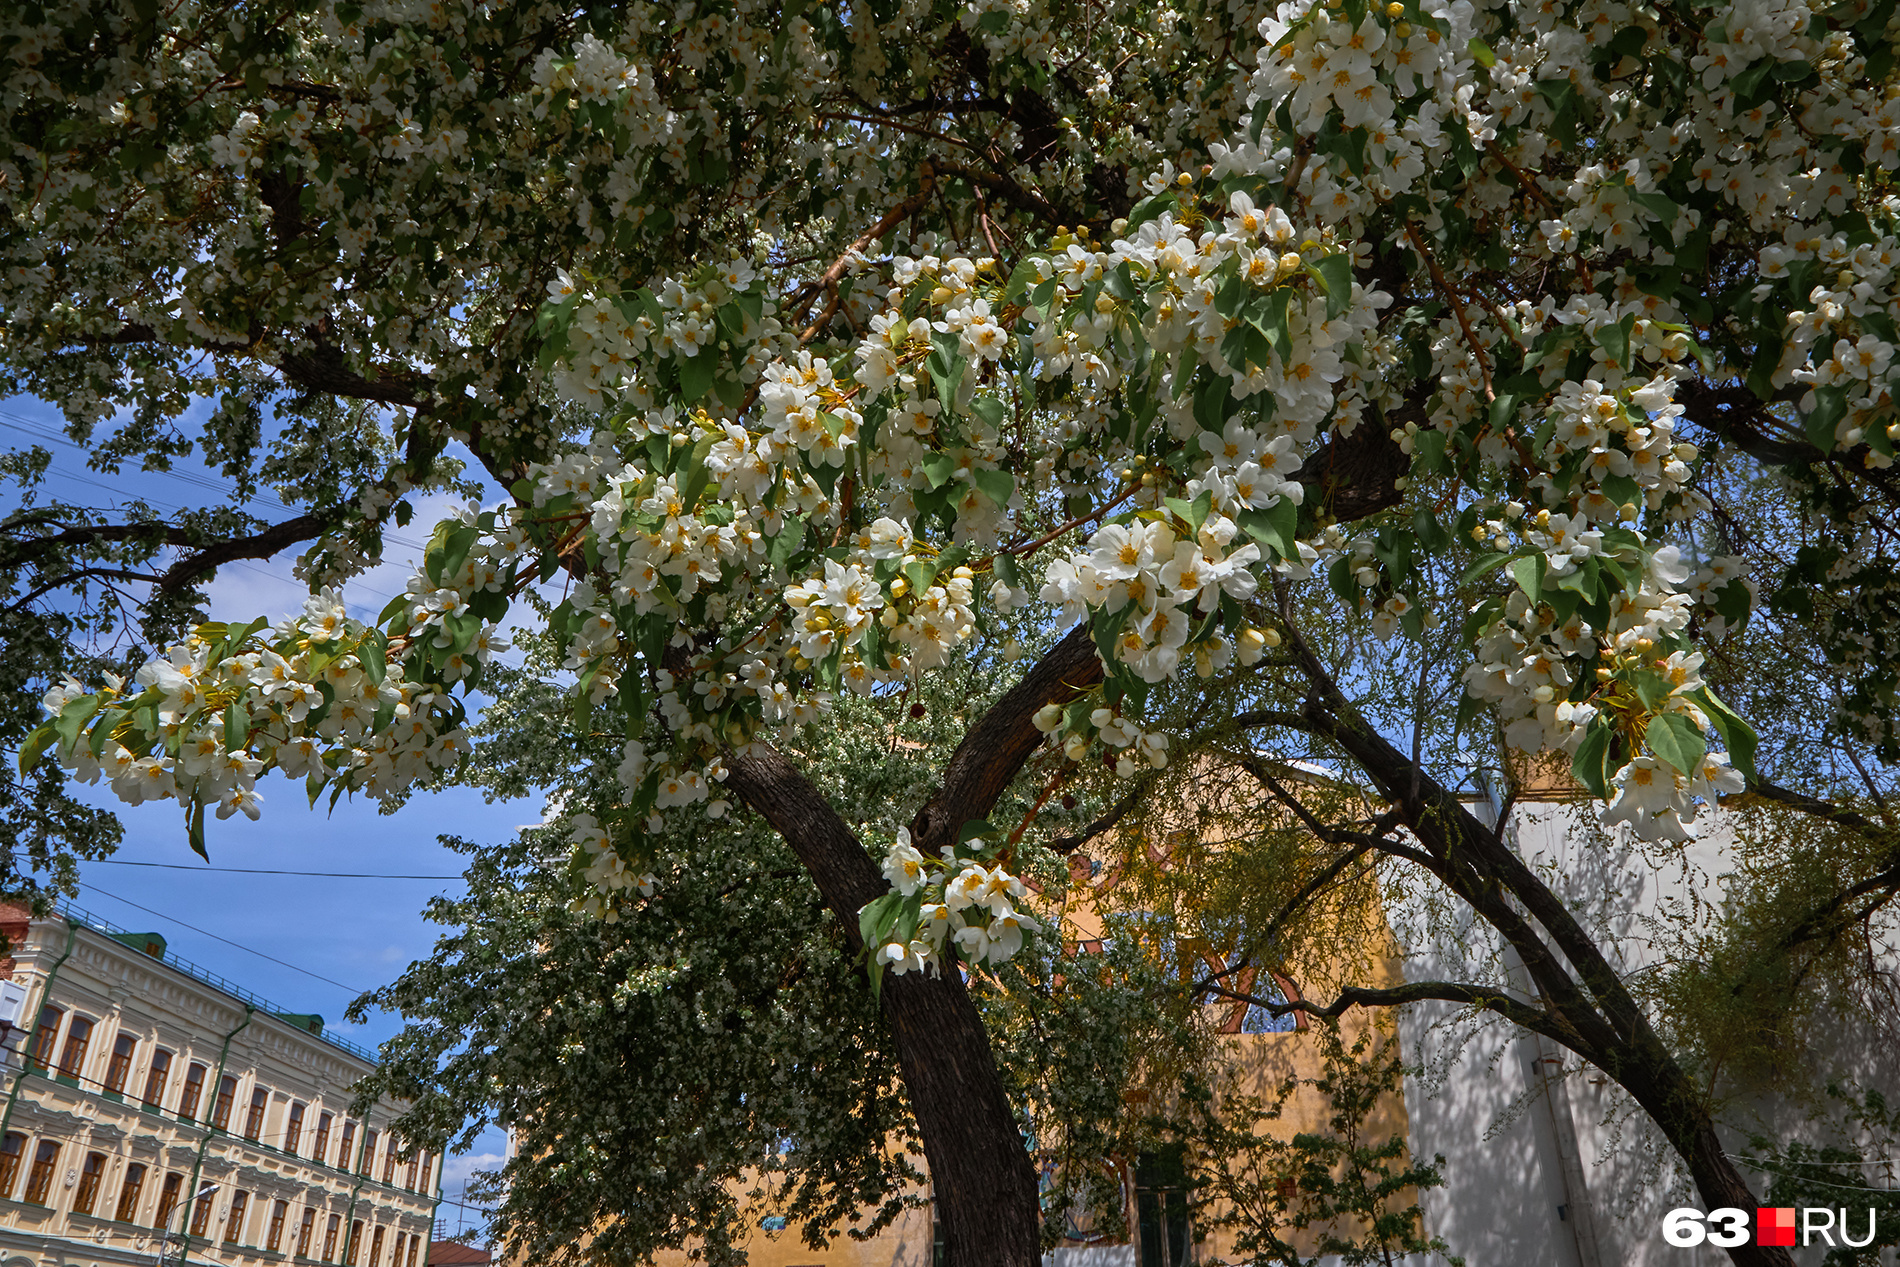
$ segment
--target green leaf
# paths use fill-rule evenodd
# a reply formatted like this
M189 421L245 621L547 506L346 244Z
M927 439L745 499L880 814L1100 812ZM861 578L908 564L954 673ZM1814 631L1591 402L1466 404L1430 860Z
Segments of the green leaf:
M708 432L699 439L691 450L684 465L685 478L680 487L682 504L690 511L697 505L710 480L711 473L706 464L706 458L716 441L724 437L719 432Z
M1164 214L1178 210L1179 204L1173 190L1164 191L1145 199L1136 205L1128 216L1127 235L1132 238L1140 225Z
M1309 272L1317 279L1326 297L1328 320L1338 318L1350 304L1352 285L1351 260L1348 253L1338 252L1324 257L1308 267Z
M1723 741L1731 764L1752 781L1756 776L1754 759L1758 744L1758 738L1751 725L1706 687L1689 694L1690 699L1701 706Z
M100 709L101 701L97 695L86 695L72 699L66 703L52 724L61 742L61 753L71 753L77 745L79 734L86 723Z
M1037 281L1038 271L1038 260L1045 257L1026 256L1014 269L1005 287L1004 298L1005 304L1014 303Z
M1591 726L1573 757L1572 770L1576 778L1599 799L1607 799L1609 795L1607 760L1614 729L1608 719L1599 717Z
M1811 444L1825 454L1835 450L1838 425L1845 416L1848 396L1843 388L1831 386L1815 388L1816 408L1804 418L1806 435Z
M959 829L957 844L962 845L974 839L995 833L997 830L988 819L974 819L965 822Z
M1652 717L1645 728L1645 742L1655 755L1686 775L1692 775L1698 770L1707 750L1703 732L1685 714L1671 712Z
M936 451L925 453L921 463L931 489L939 488L955 474L959 464L957 458L952 454Z
M204 838L205 821L205 805L201 802L193 801L188 810L188 842L193 851L206 861L210 861Z
M777 568L785 568L803 545L806 534L806 525L802 517L785 517L780 533L772 539L768 549L768 558Z
M1482 579L1518 556L1500 552L1486 552L1478 557L1466 570L1461 579L1461 584L1471 584Z
M701 349L698 355L684 358L678 360L682 400L689 404L702 399L712 388L716 358L710 349Z
M1595 341L1611 359L1626 371L1630 368L1631 360L1633 328L1636 320L1635 313L1626 315L1614 325L1605 325L1598 328L1594 335Z
M1415 512L1412 522L1414 531L1421 545L1426 551L1435 552L1441 551L1450 545L1452 539L1450 533L1436 518L1428 508L1422 507Z
M380 687L386 678L388 649L388 640L382 630L373 628L364 633L357 654L365 676L373 686Z
M998 507L1006 507L1015 488L1015 479L1008 471L975 468L971 473L971 479L977 489Z
M239 751L247 745L249 732L250 716L248 710L240 707L237 701L227 704L224 714L224 743L227 751Z
M1511 572L1519 587L1535 603L1543 601L1543 585L1547 568L1547 560L1541 552L1518 558L1511 566Z
M1009 415L1008 407L1005 402L993 396L986 395L972 399L968 411L980 418L992 429L1001 429Z
M1267 508L1249 508L1240 513L1236 524L1264 549L1271 550L1280 560L1298 559L1297 538L1298 508L1286 496L1281 496Z
M21 773L25 774L31 766L37 763L59 735L53 723L51 719L35 728L23 743L18 756L18 767Z
M1468 49L1475 61L1480 65L1488 69L1494 66L1496 62L1495 54L1488 44L1480 38L1474 36L1468 40Z

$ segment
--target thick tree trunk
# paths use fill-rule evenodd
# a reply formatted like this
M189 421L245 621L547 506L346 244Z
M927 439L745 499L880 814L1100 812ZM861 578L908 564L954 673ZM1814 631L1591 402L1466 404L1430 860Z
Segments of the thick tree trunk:
M1040 1261L1040 1210L1033 1162L1008 1102L984 1026L958 972L938 978L885 976L882 997L928 1161L949 1267L1030 1267ZM987 815L1043 739L1031 720L1043 704L1065 703L1101 681L1103 669L1086 626L1080 626L1065 637L970 729L947 764L938 789L918 812L912 824L914 842L926 854L955 842L962 824ZM782 754L762 744L728 755L728 789L773 824L806 866L853 947L861 949L858 911L889 888L864 846L822 795Z
M950 1267L1033 1267L1040 1259L1037 1184L1031 1159L1006 1097L985 1028L959 974L953 970L936 979L917 974L884 978L881 1003L894 1033L901 1070L922 1137ZM889 888L861 843L810 782L777 751L758 745L730 758L728 787L777 829L807 868L854 948L860 948L858 910Z

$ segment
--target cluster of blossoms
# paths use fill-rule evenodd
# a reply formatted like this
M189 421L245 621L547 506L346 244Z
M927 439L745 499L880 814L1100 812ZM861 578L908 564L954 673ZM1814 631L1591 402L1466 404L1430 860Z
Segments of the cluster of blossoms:
M327 590L306 601L303 613L269 628L205 626L140 669L132 685L116 679L92 693L70 679L49 691L43 702L50 720L33 742L58 745L59 758L81 783L104 779L128 803L174 799L193 811L194 832L202 831L202 808L215 804L217 817L259 817L262 798L254 789L258 776L272 769L304 782L312 803L324 787L382 797L398 793L459 760L471 748L460 723L463 709L435 684L406 680L401 663L389 663L382 639L347 617L339 596Z
M1133 687L1257 661L1271 638L1251 610L1264 579L1303 580L1324 563L1340 596L1382 638L1429 629L1417 544L1389 526L1353 537L1306 503L1323 447L1378 426L1412 459L1396 491L1425 487L1411 537L1487 547L1512 587L1473 612L1471 695L1496 707L1513 745L1598 753L1597 790L1638 830L1670 837L1691 815L1628 791L1661 760L1691 797L1726 784L1679 729L1731 726L1690 665L1695 626L1718 638L1747 618L1754 590L1729 558L1691 566L1663 539L1707 507L1694 485L1700 452L1679 438L1681 385L1699 372L1698 324L1774 344L1748 375L1761 397L1795 384L1810 441L1881 465L1891 454L1895 279L1893 238L1844 220L1855 165L1893 168L1893 96L1860 81L1869 31L1834 29L1798 1L1749 0L1703 32L1667 30L1615 0L1510 8L1457 0L1333 6L1289 0L1264 17L1254 73L1202 86L1223 113L1199 164L1148 163L1140 202L1102 235L1064 230L1011 266L966 244L916 240L873 260L855 246L819 281L787 281L771 249L633 287L618 264L557 274L537 329L554 393L596 426L585 445L550 444L515 491L519 506L447 523L379 635L403 653L382 682L473 687L509 599L532 571L576 574L552 621L580 709L619 712L632 738L619 770L631 822L678 805L722 812L723 753L822 716L836 691L896 686L943 665L984 632L986 615L1032 604L1091 627L1110 682L1039 725L1074 760L1098 751L1122 775L1166 761L1166 741L1122 712ZM590 139L571 182L575 226L601 251L687 217L649 196L663 169L712 182L738 152L712 128L718 110L668 99L725 42L742 53L732 91L759 91L754 55L829 83L838 63L803 17L766 40L747 5L736 18L686 8L536 58L532 115ZM1551 284L1507 306L1446 279L1437 251L1486 268L1472 244L1531 204ZM959 21L1015 78L1039 63L1056 28L1035 3L971 4ZM1721 315L1683 288L1720 247L1772 232L1756 289ZM868 141L861 153L813 147L805 185L840 182L826 215L881 179ZM241 790L248 737L225 736L199 758L186 799ZM605 835L576 842L597 896L626 887ZM263 118L222 134L220 162L236 162L277 135ZM1438 302L1394 313L1392 249ZM874 74L881 52L854 20L849 73ZM494 382L462 364L440 368L480 399ZM373 128L379 146L401 145L409 124L392 117ZM1647 76L1672 87L1665 107L1627 87ZM658 44L678 52L672 78L654 69ZM762 192L756 172L733 187L739 204ZM1574 137L1582 114L1602 123L1585 148ZM287 660L305 687L329 668Z
M1034 725L1064 752L1070 760L1081 761L1097 743L1103 748L1102 762L1122 778L1131 777L1141 768L1164 769L1167 764L1167 736L1161 732L1145 732L1114 708L1093 705L1094 701L1086 697L1066 709L1054 704L1044 706L1033 716ZM1231 648L1222 647L1226 656L1231 659ZM1247 631L1265 640L1259 631ZM1243 646L1250 642L1243 636Z
M612 923L619 922L622 913L615 897L630 890L649 898L656 892L657 878L652 872L637 872L629 868L594 815L582 813L571 817L569 835L583 868L582 880L588 890L571 905L574 911Z
M913 846L908 829L900 827L881 867L892 894L865 909L864 924L877 932L872 958L879 969L900 976L912 971L940 972L945 961L953 956L971 965L1000 964L1021 950L1026 934L1040 931L1041 923L1018 908L1028 888L999 862L946 845L937 859L928 858Z

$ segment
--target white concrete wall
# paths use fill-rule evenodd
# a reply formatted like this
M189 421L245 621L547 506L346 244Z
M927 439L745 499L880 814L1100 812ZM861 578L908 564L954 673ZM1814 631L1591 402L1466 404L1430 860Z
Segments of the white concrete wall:
M1428 1075L1407 1082L1414 1154L1444 1154L1446 1186L1423 1195L1428 1227L1473 1267L1713 1267L1728 1260L1719 1249L1670 1247L1661 1237L1661 1220L1670 1208L1704 1204L1677 1172L1672 1154L1624 1094L1577 1057L1499 1020L1470 1018L1448 1003L1409 1008L1400 1023L1407 1056L1428 1066ZM1730 862L1733 837L1718 818L1697 841L1670 855L1647 857L1624 841L1605 840L1573 806L1532 802L1515 810L1517 847L1589 929L1613 964L1626 973L1654 966L1663 950L1647 921L1660 914L1692 918L1694 901L1715 899ZM1388 912L1404 947L1407 979L1449 979L1526 985L1521 970L1486 926L1450 903L1434 912L1412 894L1393 893ZM1900 1053L1882 1050L1866 1035L1844 1029L1814 1074L1883 1087L1891 1100L1900 1101ZM1801 1130L1803 1115L1789 1105L1763 1101L1727 1111L1722 1134L1730 1153L1747 1155L1751 1130L1781 1137ZM1826 1249L1796 1250L1797 1263L1820 1263ZM1744 1169L1758 1195L1766 1191L1766 1176ZM1575 1137L1566 1168L1564 1134Z

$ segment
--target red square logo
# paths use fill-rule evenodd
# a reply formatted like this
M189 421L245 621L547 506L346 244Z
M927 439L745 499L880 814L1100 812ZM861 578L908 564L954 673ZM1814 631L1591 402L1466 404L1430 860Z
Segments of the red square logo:
M1796 1209L1791 1207L1758 1207L1756 1238L1757 1246L1774 1246L1791 1247L1796 1245Z

